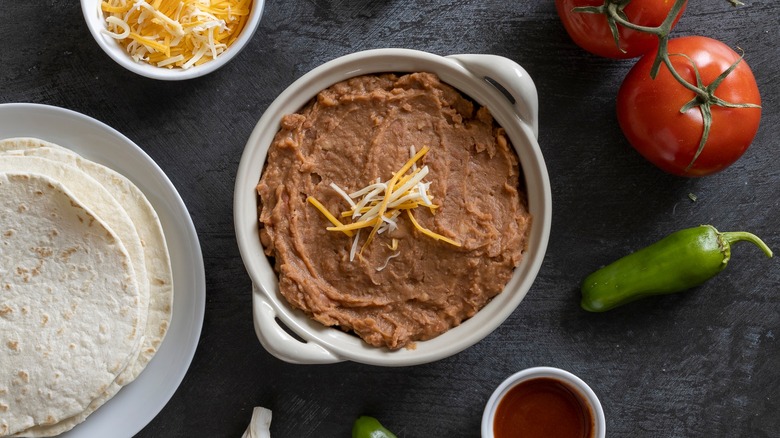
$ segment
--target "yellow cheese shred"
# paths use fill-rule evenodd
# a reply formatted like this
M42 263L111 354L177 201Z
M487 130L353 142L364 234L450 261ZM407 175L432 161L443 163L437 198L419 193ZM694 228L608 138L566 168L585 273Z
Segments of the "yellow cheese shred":
M100 7L106 18L106 26L105 33L118 41L133 59L139 62L145 62L161 67L187 69L214 59L226 50L238 37L245 25L252 8L252 0L103 0Z
M307 201L320 211L331 223L335 225L340 227L344 227L344 224L342 223L329 212L315 197L309 196L307 199ZM353 233L349 230L342 230L347 236L352 237Z
M420 206L429 208L432 213L440 206L431 203L432 196L427 193L428 183L421 182L429 170L427 166L418 168L416 164L431 148L425 146L418 153L411 149L413 156L385 183L377 181L349 195L333 183L332 188L349 202L351 208L340 213L341 218L353 218L354 222L345 224L340 221L312 196L307 197L307 201L320 211L332 224L327 230L337 232L350 233L366 228L371 228L371 232L362 247L361 251L369 245L375 237L386 229L394 229L399 214L405 210L415 228L424 235L460 248L460 243L421 226L410 212ZM355 250L359 234L354 236L350 260L354 258ZM398 245L397 239L392 239L393 243L390 247L394 252ZM360 202L354 203L351 198L364 197ZM379 197L382 190L384 194ZM411 168L412 172L407 174Z
M421 232L426 235L436 240L441 240L455 246L459 247L462 245L455 241L444 236L438 234L432 231L421 226L416 220L412 214L410 209L406 211L409 217L414 226Z

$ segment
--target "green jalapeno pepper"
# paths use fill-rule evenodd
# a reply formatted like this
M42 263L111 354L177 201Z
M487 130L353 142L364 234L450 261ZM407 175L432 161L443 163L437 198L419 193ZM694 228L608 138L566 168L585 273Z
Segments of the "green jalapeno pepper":
M702 226L680 230L649 246L624 257L586 277L581 286L582 295L581 308L593 312L602 312L647 296L679 292L699 285L714 276L725 268L730 258L732 244L739 241L749 241L761 248L769 258L773 256L772 251L759 237L747 232L718 232L712 225Z
M397 438L395 434L394 434L384 427L381 424L376 418L368 416L360 416L354 423L352 431L352 438Z

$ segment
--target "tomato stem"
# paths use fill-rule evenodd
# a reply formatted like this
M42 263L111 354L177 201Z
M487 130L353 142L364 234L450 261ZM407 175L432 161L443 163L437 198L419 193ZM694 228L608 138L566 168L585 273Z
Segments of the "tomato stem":
M662 53L660 56L672 76L683 86L696 94L696 98L694 100L700 99L703 101L709 100L710 96L707 89L703 87L703 85L699 76L698 70L693 62L694 71L697 78L697 85L692 84L681 76L673 66L671 60L671 56L686 56L679 54L674 54Z

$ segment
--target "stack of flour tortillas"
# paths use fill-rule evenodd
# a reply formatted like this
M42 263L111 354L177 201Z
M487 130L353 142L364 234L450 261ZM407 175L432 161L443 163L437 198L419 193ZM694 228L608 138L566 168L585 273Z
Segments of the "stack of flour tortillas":
M0 436L21 436L40 437L57 435L73 428L139 375L158 349L167 331L172 313L173 287L169 255L159 218L144 194L124 176L58 145L37 139L16 138L0 140Z

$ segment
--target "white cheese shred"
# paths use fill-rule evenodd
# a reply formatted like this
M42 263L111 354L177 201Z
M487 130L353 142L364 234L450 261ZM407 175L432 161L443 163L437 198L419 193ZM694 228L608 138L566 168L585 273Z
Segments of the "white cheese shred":
M378 272L384 270L388 265L391 259L392 259L400 255L400 251L391 255L386 259L385 263L381 267L377 267L376 270Z
M357 250L360 233L360 230L358 230L353 239L352 245L350 251L350 262L354 261L355 255Z
M119 40L127 38L130 34L130 26L123 20L118 17L114 16L110 16L106 18L106 22L110 25L114 25L108 27L109 29L104 29L103 32L113 38ZM108 30L113 27L115 29L119 28L123 31L120 33L113 32L110 30Z
M356 206L355 202L352 199L346 192L337 185L331 181L330 186L330 187L339 194L342 198L346 200L350 206L353 210Z

